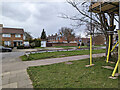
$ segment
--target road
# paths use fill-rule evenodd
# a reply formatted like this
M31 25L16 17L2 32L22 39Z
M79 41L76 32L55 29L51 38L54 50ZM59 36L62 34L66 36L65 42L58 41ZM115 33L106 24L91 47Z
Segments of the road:
M24 55L25 52L2 52L4 53L0 53L0 59L2 60L2 64L10 63L11 62L15 62L17 60L15 59L23 55Z
M2 60L2 64L5 64L18 61L19 59L18 58L23 55L24 55L26 51L24 50L16 52L6 52L0 53L0 59ZM37 52L41 53L48 52L54 52L59 50L44 50L42 51L37 51ZM58 51L71 51L76 50L74 49L68 49L70 50L65 49L62 49ZM77 50L86 50L89 48L82 48L84 49L80 48L82 49L76 49ZM100 48L95 48L98 49L103 49L106 47L98 47ZM36 51L34 52L33 50L31 53L36 53ZM29 53L31 52L27 52Z

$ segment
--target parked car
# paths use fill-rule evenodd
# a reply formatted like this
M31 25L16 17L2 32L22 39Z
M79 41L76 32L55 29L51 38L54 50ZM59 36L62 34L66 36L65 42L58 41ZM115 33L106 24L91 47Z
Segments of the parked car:
M0 46L0 52L12 52L12 48L4 47L5 46Z

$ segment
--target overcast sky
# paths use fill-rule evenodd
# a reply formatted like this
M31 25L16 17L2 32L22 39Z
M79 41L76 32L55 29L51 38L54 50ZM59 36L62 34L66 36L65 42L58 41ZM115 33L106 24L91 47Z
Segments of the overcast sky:
M30 32L34 38L40 37L43 27L48 35L54 34L62 27L67 27L74 28L71 26L71 22L73 24L74 22L70 20L66 19L68 20L58 17L61 13L64 13L68 15L72 16L76 14L77 14L75 9L69 4L65 2L6 2L2 3L2 22L0 22L1 23L3 23L5 27L23 28L26 31ZM80 28L75 30L76 35L79 35L81 33L83 35L84 35L80 30L84 31L83 30L84 28L82 27Z

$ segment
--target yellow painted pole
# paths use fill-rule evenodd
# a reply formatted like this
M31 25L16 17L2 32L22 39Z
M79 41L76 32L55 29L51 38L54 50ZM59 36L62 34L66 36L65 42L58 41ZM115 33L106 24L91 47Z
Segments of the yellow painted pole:
M109 59L110 49L110 45L111 41L110 40L111 40L111 36L109 35L109 44L108 51L107 58L106 62L108 63Z
M112 75L114 77L116 71L120 60L118 58L118 60L114 69Z
M112 52L115 48L119 42L117 42L114 46L110 52Z
M120 43L118 46L118 61L119 59L118 68L118 72L120 75ZM118 32L118 42L120 42L120 29L116 31Z
M118 50L118 60L112 74L113 78L115 74L115 73L117 69L118 66L118 72L120 75L120 45L119 43ZM118 42L120 42L120 30L116 30L118 31Z
M90 65L92 65L92 33L90 36Z

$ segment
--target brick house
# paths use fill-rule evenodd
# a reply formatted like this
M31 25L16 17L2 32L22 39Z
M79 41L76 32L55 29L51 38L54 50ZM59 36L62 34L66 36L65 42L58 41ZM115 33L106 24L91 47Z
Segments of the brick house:
M64 36L60 35L58 35L57 32L54 36L52 33L51 37L49 34L47 38L48 42L59 43L57 42L62 43L67 43L67 40ZM75 42L75 38L73 38L73 41L72 39L71 43Z
M69 43L68 43L66 38L64 36L60 35L59 35L56 33L55 35L51 34L53 35L48 35L47 40L47 45L50 46L77 46L77 41L76 43L75 38L73 38L73 40Z
M60 35L57 34L57 32L54 36L53 33L50 37L50 34L47 38L48 42L56 43L60 42L58 43L66 42L67 44L67 40L63 37Z
M106 40L104 35L98 35L93 38L94 45L105 45L106 44Z
M79 38L79 37L77 37L75 38L76 41L79 45L80 41L85 45L88 45L89 42L90 40L90 38ZM79 40L81 40L79 41Z
M0 26L0 36L2 43L3 46L8 46L15 47L21 45L23 45L24 39L24 30L19 28L11 28L3 27L2 23Z

